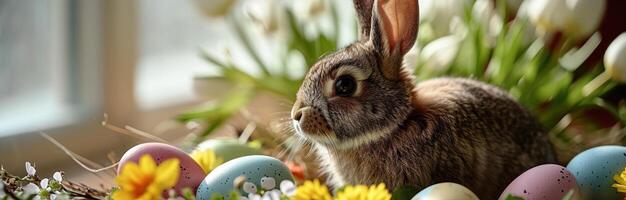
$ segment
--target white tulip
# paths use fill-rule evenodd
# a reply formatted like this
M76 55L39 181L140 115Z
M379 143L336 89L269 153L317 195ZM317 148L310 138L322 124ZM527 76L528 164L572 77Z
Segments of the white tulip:
M626 31L617 37L609 46L606 51L604 57L604 63L606 71L613 79L617 81L622 83L626 83Z
M219 17L226 16L230 11L237 1L235 0L194 0L194 1L197 6L202 12L204 14L210 17Z
M494 46L496 42L497 38L500 33L502 29L503 23L502 18L494 9L494 4L492 0L477 0L472 8L472 15L475 20L478 21L482 28L485 33L486 38L489 45Z
M246 2L246 12L249 19L256 25L262 29L264 33L269 34L275 33L283 27L285 14L281 6L282 6L278 0L265 0L263 1L252 1Z
M305 20L312 20L317 17L328 11L329 11L329 2L326 0L300 0L294 2L294 9L295 13L300 19Z
M442 71L447 69L451 65L455 58L459 50L460 46L461 39L454 35L442 37L426 45L422 50L420 58L424 61L424 67L431 70L438 71Z
M298 21L303 25L305 36L311 38L317 37L320 33L328 36L333 34L334 29L333 24L334 23L332 17L331 3L333 3L336 1L324 0L298 0L296 1L292 1L292 8L295 16Z
M405 68L410 70L413 71L418 64L418 62L420 54L420 50L418 46L419 45L414 45L413 48L408 51L404 56L403 62L404 61L403 65Z
M474 4L472 8L472 16L479 22L484 26L487 27L490 22L491 18L494 13L494 3L490 0L477 0Z
M424 24L428 24L432 29L433 33L435 37L439 37L447 35L450 33L450 24L452 20L456 17L463 17L464 12L466 7L470 5L468 0L419 0L420 18L420 22Z
M565 25L565 32L569 35L576 38L582 38L590 35L597 30L598 27L603 18L606 7L606 0L566 0L567 9L570 15Z
M529 18L532 23L536 25L538 31L542 34L550 33L559 31L563 29L567 20L568 13L565 8L565 0L530 0L527 8L526 9Z
M605 0L530 0L526 9L529 19L537 28L538 33L543 35L562 31L568 36L578 39L588 36L596 30L603 17L606 4Z
M523 0L507 0L506 3L507 12L513 13L513 14L517 13L519 9L523 2Z

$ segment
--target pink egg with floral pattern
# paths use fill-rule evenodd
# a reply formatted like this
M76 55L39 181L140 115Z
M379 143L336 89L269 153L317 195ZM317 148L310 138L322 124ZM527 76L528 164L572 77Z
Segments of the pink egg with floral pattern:
M552 164L546 164L537 166L528 170L519 176L512 182L508 186L501 195L499 199L504 199L509 195L520 197L526 200L549 200L562 199L568 195L571 191L571 200L580 199L579 190L574 176L563 166Z
M206 175L203 170L188 154L173 146L161 143L143 143L135 146L127 151L121 158L118 166L117 173L120 174L123 167L126 163L131 162L138 163L140 158L144 155L148 154L156 161L157 165L166 160L174 158L178 159L180 163L180 172L177 184L173 187L180 195L184 188L190 188L194 193Z

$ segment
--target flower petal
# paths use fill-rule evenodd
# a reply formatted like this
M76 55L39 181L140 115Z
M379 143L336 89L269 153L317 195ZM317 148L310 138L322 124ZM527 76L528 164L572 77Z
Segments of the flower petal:
M59 181L57 182L62 182L63 178L62 173L60 172L55 172L53 175L54 180Z
M34 176L36 173L36 169L34 168L30 162L26 162L25 165L26 171L29 176Z
M157 165L154 160L149 154L146 154L142 156L139 161L139 165L143 173L150 174L154 173L157 167Z
M119 200L133 200L133 198L132 194L119 190L112 194L112 199Z
M0 182L0 197L2 197L6 196L6 193L4 191L4 184L1 180Z
M41 188L48 188L49 183L49 179L47 178L45 178L41 180L40 183Z
M141 181L143 174L140 168L137 164L130 162L123 166L122 171L116 178L116 182L118 185L122 185L126 182L141 182Z
M296 191L296 189L295 185L292 181L288 180L283 180L280 184L280 189L282 193L288 196L292 196L295 195Z
M160 164L157 168L155 173L155 182L161 186L163 190L164 189L173 187L178 181L179 176L180 172L180 163L178 159L168 159Z
M26 194L30 195L34 194L38 194L40 190L40 189L37 185L33 183L30 183L25 186L22 187L23 192Z

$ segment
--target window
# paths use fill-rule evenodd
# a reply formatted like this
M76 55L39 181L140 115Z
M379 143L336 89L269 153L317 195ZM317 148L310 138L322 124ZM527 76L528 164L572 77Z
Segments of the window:
M199 55L202 46L224 46L229 34L224 30L228 28L223 21L208 19L199 12L192 1L148 0L141 0L138 7L139 25L139 60L135 83L137 104L144 110L152 110L160 107L178 104L193 100L196 96L192 86L194 76L216 73Z
M29 132L64 125L77 120L89 110L94 109L98 99L90 87L97 84L97 79L92 79L87 82L83 79L93 73L94 67L83 59L90 58L90 51L83 52L80 57L75 54L82 44L77 41L81 22L75 18L78 4L74 1L2 0L0 4L0 137L18 133ZM78 67L79 62L86 65Z

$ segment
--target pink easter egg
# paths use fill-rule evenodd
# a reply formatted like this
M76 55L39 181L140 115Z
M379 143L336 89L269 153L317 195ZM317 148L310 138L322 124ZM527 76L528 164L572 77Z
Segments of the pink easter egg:
M573 193L572 200L579 199L578 188L575 178L565 167L553 164L545 164L543 165L537 166L528 170L519 176L512 182L507 187L501 195L499 199L505 199L509 194L515 196L520 197L526 200L548 200L563 199L571 190Z
M142 156L148 154L159 164L164 161L173 158L180 160L180 172L178 180L174 188L181 195L183 188L190 188L194 193L206 175L203 170L189 155L175 147L167 144L159 143L144 143L135 146L127 151L122 157L118 166L117 173L119 174L126 163L131 162L137 163Z

